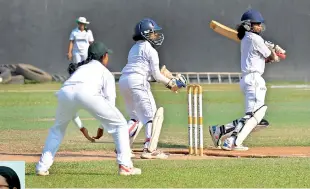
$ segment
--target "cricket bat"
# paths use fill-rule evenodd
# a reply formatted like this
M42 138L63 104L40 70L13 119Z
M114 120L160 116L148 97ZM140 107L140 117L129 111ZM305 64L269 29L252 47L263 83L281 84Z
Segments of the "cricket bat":
M210 23L210 28L221 35L222 35L237 42L240 42L240 40L237 35L238 32L235 30L220 23L216 21L212 20ZM286 51L281 48L278 46L277 45L277 50L279 51L275 53L283 60L286 59L286 54L285 56ZM268 43L265 42L265 43L268 47ZM269 45L273 45L275 44L271 44Z
M222 35L237 42L240 42L239 38L237 36L237 31L220 23L216 21L212 20L210 23L210 28L213 29L213 30L221 35Z

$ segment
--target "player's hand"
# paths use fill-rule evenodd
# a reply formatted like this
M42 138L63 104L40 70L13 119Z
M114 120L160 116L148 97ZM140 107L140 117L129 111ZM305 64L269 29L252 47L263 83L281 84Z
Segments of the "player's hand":
M265 45L271 50L273 50L277 53L284 54L286 54L286 50L285 50L278 45L276 45L270 41L265 41Z
M168 83L166 86L167 88L176 93L177 93L180 88L185 87L186 87L186 83L185 83L181 80L176 78L172 78Z
M83 134L85 138L86 138L91 142L95 142L95 139L91 138L88 133L88 130L84 127L79 130L83 133Z
M286 59L286 55L281 53L275 52L275 49L274 49L272 50L271 50L274 55L275 58L274 59L266 58L265 61L267 63L276 63L282 61L280 60L284 60Z
M77 70L78 66L78 64L74 63L70 63L67 69L67 70L69 74L70 75L71 75Z
M67 52L67 57L69 61L72 61L72 53L70 51L68 54Z
M176 74L176 78L175 76L176 79L181 81L184 85L184 89L187 85L187 80L185 76L181 74L177 73L179 74Z
M94 136L91 138L96 139L100 139L103 135L104 130L102 128L98 128L97 132L97 136Z
M161 73L162 74L169 79L172 79L173 77L172 73L167 69L165 65L163 65L160 71Z

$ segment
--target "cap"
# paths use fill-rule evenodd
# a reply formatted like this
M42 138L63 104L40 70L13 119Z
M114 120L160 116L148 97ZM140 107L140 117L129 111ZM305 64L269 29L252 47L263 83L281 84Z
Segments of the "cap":
M110 54L114 53L113 52L111 49L107 48L107 47L104 43L100 42L96 42L92 43L89 47L88 52L88 57L91 57L92 59L99 60L101 57L107 53Z

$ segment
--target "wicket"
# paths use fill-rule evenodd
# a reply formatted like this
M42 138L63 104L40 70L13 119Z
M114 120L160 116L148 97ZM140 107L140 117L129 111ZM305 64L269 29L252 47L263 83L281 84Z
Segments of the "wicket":
M188 109L188 130L189 150L189 155L193 154L198 155L198 144L199 146L199 155L203 157L203 125L202 104L202 89L201 85L188 85L187 88ZM199 142L198 139L198 134L199 136ZM194 132L193 134L193 130L194 128Z

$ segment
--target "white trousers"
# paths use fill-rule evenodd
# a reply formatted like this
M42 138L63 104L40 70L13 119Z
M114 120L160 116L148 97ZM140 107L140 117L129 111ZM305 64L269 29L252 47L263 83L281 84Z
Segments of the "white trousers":
M265 81L259 73L250 73L242 76L240 83L241 90L243 91L245 98L245 113L249 112L253 112L265 104L265 98L267 90Z
M77 112L76 115L75 114L72 120L73 122L76 126L77 127L80 129L84 127L82 122L78 114ZM55 93L56 98L58 94L58 93L59 92Z
M149 121L154 119L153 118L157 110L156 105L149 83L144 76L136 74L135 75L131 74L132 75L122 75L120 78L119 82L120 92L124 99L126 106L126 110L129 115L131 119L136 119L140 120L143 124L145 124Z
M73 63L78 63L87 59L88 56L88 52L87 51L85 52L73 52L72 55L73 53L73 57L72 59Z
M98 95L88 92L87 87L82 84L78 84L65 86L57 93L58 101L58 106L56 111L55 124L50 128L40 160L36 166L37 171L47 171L51 166L53 164L54 158L62 141L69 123L76 114L79 109L84 109L94 116L98 120L100 121L104 128L108 133L112 134L117 152L117 163L129 167L133 167L131 159L131 150L129 144L129 140L127 122L119 110L108 102L104 97L98 94Z
M141 122L146 126L145 134L147 140L151 138L152 128L152 124L147 122L152 121L154 117L157 110L155 101L153 95L151 91L150 85L146 77L139 74L132 74L128 75L122 75L119 81L120 93L123 97L125 102L127 112L131 119L139 120Z

